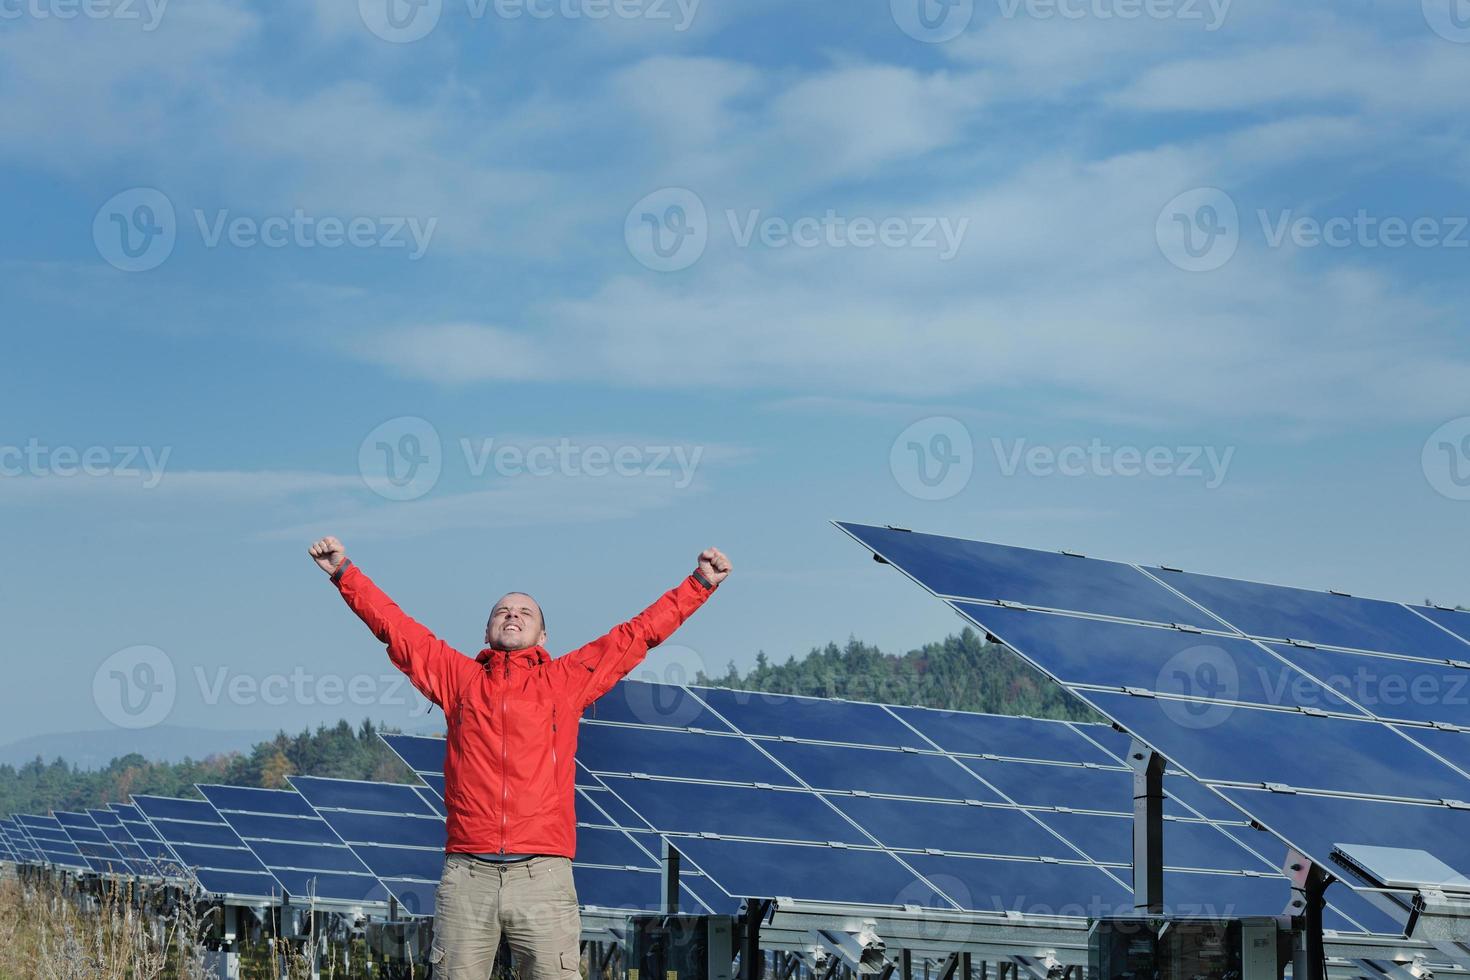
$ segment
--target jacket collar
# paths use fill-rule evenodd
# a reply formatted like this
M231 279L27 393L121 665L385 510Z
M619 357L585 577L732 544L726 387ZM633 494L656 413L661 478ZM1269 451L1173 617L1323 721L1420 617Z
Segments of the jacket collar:
M502 665L508 662L521 667L529 667L548 662L552 659L547 651L538 644L526 649L515 651L507 651L489 647L483 648L475 658L481 665Z

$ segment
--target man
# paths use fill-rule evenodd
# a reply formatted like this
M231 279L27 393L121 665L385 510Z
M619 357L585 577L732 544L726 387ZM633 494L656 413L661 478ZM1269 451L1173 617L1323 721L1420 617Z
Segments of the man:
M436 897L434 936L430 957L436 979L488 980L503 934L516 958L522 980L579 980L580 915L570 863L575 851L574 762L580 715L690 616L731 571L730 561L714 547L700 553L695 571L642 612L596 640L554 660L546 651L545 621L537 601L523 593L508 593L494 605L485 629L485 646L474 659L459 653L405 613L350 560L338 538L326 537L309 546L309 554L332 579L346 603L386 646L391 660L427 698L442 708L448 726L445 764L446 858Z

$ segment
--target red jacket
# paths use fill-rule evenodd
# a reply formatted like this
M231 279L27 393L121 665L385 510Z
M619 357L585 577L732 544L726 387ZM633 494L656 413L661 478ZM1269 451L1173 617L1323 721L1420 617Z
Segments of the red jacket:
M387 647L390 659L426 697L443 709L448 725L446 761L447 852L575 855L574 790L578 721L584 709L640 663L648 650L664 640L704 602L713 589L692 574L635 617L596 640L553 660L541 645L513 652L485 648L474 658L464 656L407 615L357 567L348 560L331 576L348 605Z

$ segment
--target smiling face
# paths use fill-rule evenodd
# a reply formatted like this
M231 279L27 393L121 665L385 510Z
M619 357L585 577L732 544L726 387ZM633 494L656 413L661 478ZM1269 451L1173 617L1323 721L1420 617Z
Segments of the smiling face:
M487 644L496 649L514 651L544 644L546 639L543 617L539 606L533 598L523 593L509 593L498 601L493 608L486 628L485 639Z

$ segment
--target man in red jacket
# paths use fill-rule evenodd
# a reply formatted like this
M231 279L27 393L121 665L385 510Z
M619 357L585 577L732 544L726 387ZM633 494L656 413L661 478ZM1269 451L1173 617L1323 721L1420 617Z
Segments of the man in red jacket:
M503 934L516 957L522 980L579 980L580 915L570 862L575 852L574 786L578 720L585 708L607 691L699 608L732 568L725 555L712 547L699 554L696 570L642 612L596 640L555 659L546 652L545 620L534 598L511 592L495 603L485 629L485 646L473 659L458 652L406 614L348 558L339 539L327 536L310 546L309 554L330 577L351 609L387 647L389 658L428 699L442 708L447 724L445 772L446 858L436 897L434 940L429 954L436 978L488 980Z

